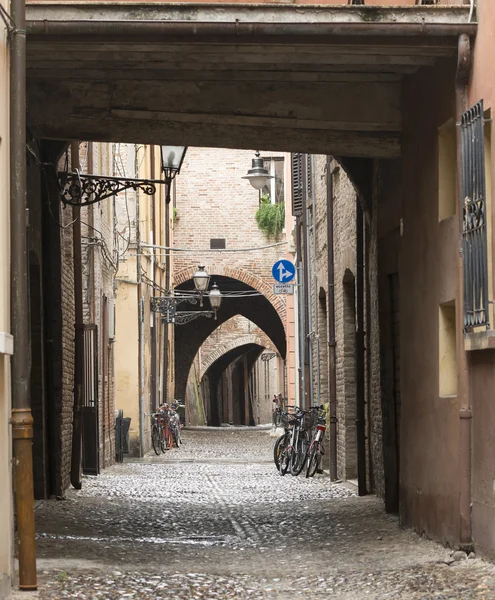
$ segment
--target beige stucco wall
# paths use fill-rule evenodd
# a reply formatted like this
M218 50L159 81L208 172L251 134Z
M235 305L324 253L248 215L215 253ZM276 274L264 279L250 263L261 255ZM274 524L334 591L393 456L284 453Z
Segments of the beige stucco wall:
M0 180L0 332L10 332L9 305L10 288L9 281L9 176L9 82L7 37L5 27L0 27L0 171L1 175ZM13 531L10 456L11 452L11 437L9 424L11 403L10 396L10 361L7 355L0 354L0 541L0 598L6 597L10 588L10 579L12 571L12 547ZM1 4L8 10L8 3L0 0Z
M163 295L165 284L165 253L163 249L156 249L155 253L147 245L155 244L161 246L165 245L165 186L157 186L154 202L154 223L155 231L153 235L153 197L140 192L136 193L129 191L116 197L116 212L117 228L120 233L116 296L115 381L115 407L124 411L124 417L131 417L130 438L130 453L136 455L148 452L151 446L150 421L148 414L152 412L153 385L152 378L152 314L150 308L150 297ZM161 179L159 152L157 147L118 144L116 150L119 168L115 175L125 174L145 179ZM157 403L162 404L163 384L163 368L164 326L158 313L155 320L156 334L156 380ZM173 365L173 328L169 327L168 399L174 398ZM139 441L139 412L140 396L143 396L144 428L143 439L144 445L141 452ZM138 329L142 318L143 354L143 370L139 372L140 333ZM141 243L140 262L141 280L139 284L137 258L138 249L137 240L138 229ZM173 210L170 204L169 226L172 240ZM142 315L139 309L140 299L144 308ZM154 151L154 166L151 160Z
M116 408L124 410L124 415L131 418L131 426L129 434L131 447L139 443L139 383L138 360L138 304L137 285L133 283L128 283L120 280L117 285L116 294L116 328L115 351L115 382Z

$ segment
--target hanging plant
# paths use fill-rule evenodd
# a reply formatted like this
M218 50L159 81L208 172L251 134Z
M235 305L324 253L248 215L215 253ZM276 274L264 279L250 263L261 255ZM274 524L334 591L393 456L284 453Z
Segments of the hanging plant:
M269 196L262 195L260 199L260 206L255 216L259 228L264 232L267 237L277 238L279 236L283 229L285 221L285 207L283 203L278 203L272 204Z

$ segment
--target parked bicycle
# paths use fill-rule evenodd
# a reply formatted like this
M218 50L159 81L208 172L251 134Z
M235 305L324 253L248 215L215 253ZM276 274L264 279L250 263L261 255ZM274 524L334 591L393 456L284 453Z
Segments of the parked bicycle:
M186 406L179 403L176 399L170 407L168 413L168 422L172 432L174 444L178 449L182 443L182 425L178 411L179 408L183 408Z
M282 396L282 394L274 395L272 402L276 405L272 414L272 422L273 426L277 428L284 426L283 418L286 413L285 400Z
M301 471L304 465L307 449L307 444L308 440L307 433L303 427L303 422L306 412L298 407L294 407L295 413L289 417L290 438L289 442L280 455L279 468L280 475L284 476L290 468L290 471L293 476L297 476Z
M326 421L322 412L323 406L321 406L318 415L318 419L307 455L307 459L306 478L313 477L316 472L321 472L321 467L322 457L324 454L324 449L323 442L326 429Z
M164 441L163 420L163 416L161 411L159 411L146 415L151 417L151 435L152 445L154 452L158 455L166 450Z
M307 459L308 451L310 445L308 432L314 428L322 407L311 407L307 410L303 410L298 407L292 407L295 412L291 414L285 413L285 433L277 439L274 449L274 461L282 476L286 474L289 469L291 474L295 476L299 475L303 469Z

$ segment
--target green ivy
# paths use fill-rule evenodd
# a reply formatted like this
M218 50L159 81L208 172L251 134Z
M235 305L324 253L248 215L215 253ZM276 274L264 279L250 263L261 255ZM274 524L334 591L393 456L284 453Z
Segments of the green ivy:
M266 235L268 237L277 238L282 231L285 223L285 207L283 203L271 204L269 196L261 196L260 202L260 206L256 214L256 220L259 227Z

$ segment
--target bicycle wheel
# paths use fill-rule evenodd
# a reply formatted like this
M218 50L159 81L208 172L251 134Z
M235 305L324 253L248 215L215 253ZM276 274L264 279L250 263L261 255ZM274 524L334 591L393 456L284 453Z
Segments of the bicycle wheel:
M174 439L172 429L168 424L166 431L166 435L165 437L167 445L167 449L171 449L172 448L174 443Z
M181 431L179 426L175 426L173 430L173 435L176 447L179 448L182 442L181 437Z
M281 476L283 476L287 473L291 461L291 457L293 452L293 448L289 447L284 449L281 455L280 460L279 472Z
M167 449L166 445L165 432L165 428L162 423L160 426L160 444L161 452L164 453L165 453Z
M319 465L321 455L320 454L320 448L318 442L314 442L311 448L308 456L306 474L306 478L313 477Z
M274 448L274 462L278 470L280 467L280 458L282 453L286 447L288 442L284 433L283 435L279 437L275 443Z
M152 440L152 444L154 451L156 455L159 455L161 450L161 437L159 428L157 424L156 423L152 425L152 430L151 434Z
M306 432L299 432L296 448L293 455L293 459L291 462L291 474L294 476L298 476L301 472L304 467L306 460L308 445L308 440Z

